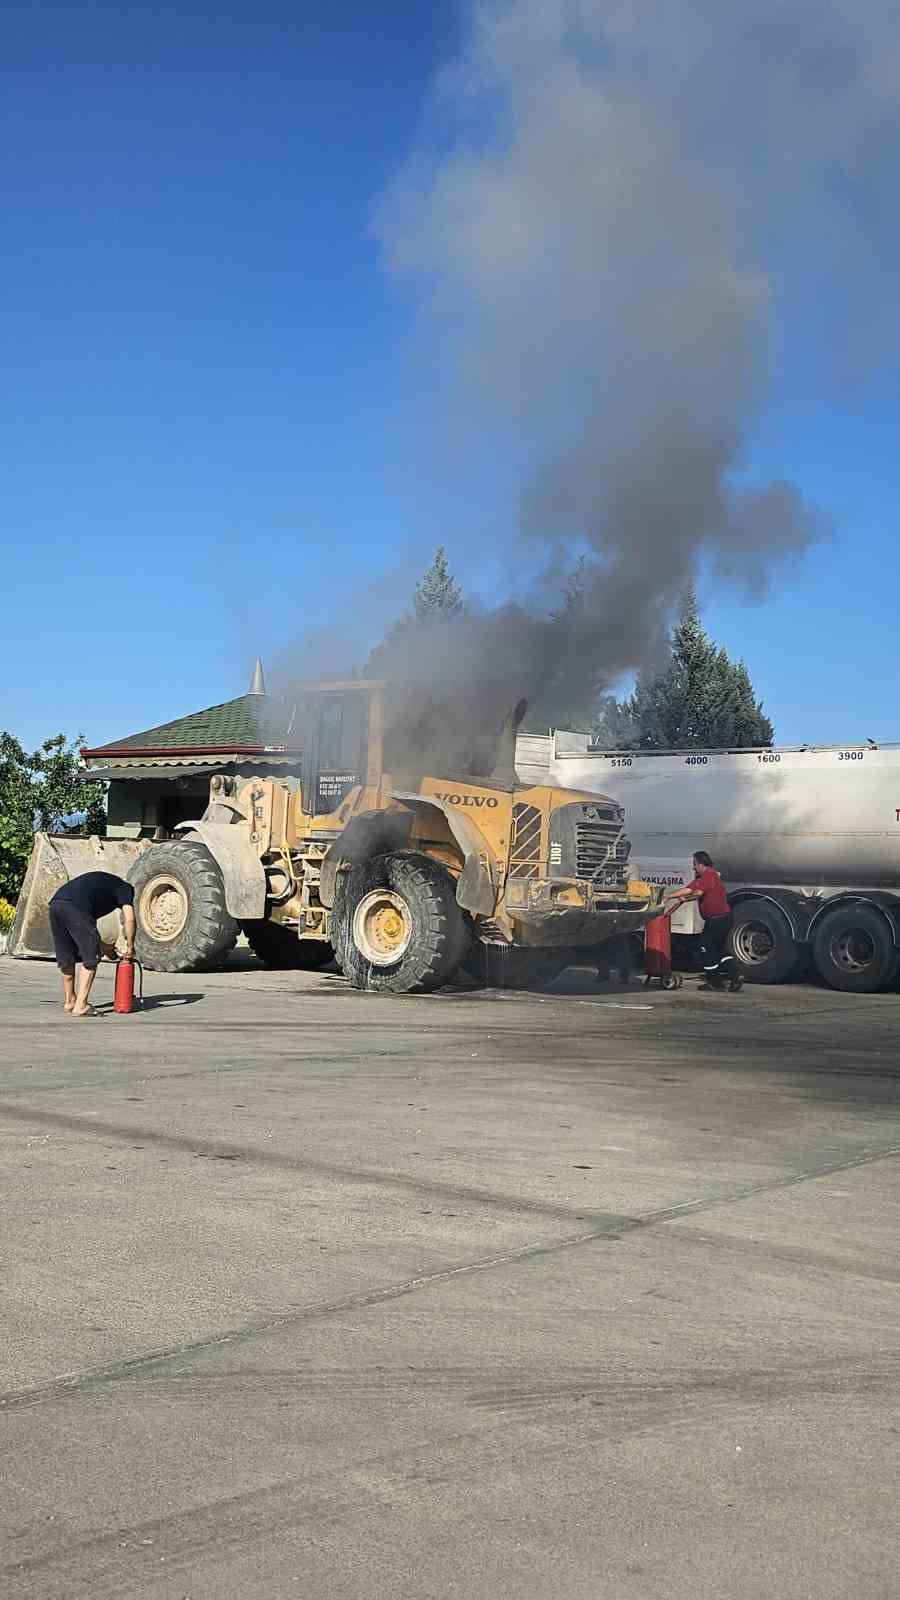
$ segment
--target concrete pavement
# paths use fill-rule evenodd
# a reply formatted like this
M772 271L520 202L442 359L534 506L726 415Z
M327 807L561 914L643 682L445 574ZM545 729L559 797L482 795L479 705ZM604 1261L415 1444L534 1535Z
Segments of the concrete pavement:
M898 996L851 998L801 986L718 996L599 988L575 972L542 995L450 992L415 1000L359 996L339 978L266 973L246 962L217 975L148 976L145 1014L74 1022L58 1010L53 968L0 960L0 1129L4 1203L1 1589L16 1600L135 1596L145 1600L490 1596L494 1600L674 1600L728 1596L879 1600L896 1595L900 1345ZM98 977L98 999L111 997L111 972Z

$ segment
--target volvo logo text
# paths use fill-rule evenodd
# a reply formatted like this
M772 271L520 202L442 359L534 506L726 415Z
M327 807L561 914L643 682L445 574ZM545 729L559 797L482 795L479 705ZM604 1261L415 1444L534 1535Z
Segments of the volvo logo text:
M480 795L463 795L448 793L441 793L436 795L437 799L450 805L494 809L499 805L496 797Z

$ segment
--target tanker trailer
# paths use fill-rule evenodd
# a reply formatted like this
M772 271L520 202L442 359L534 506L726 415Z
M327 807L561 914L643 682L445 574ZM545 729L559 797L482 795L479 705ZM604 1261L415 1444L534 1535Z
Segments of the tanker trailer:
M549 744L549 781L610 796L625 806L633 866L653 885L674 887L689 881L692 851L707 849L724 877L734 912L733 949L741 971L749 982L774 983L788 979L808 961L831 988L853 992L873 992L892 987L900 971L900 746L842 746L676 752L572 751L573 736L558 736ZM674 936L697 937L703 927L694 901L673 916Z

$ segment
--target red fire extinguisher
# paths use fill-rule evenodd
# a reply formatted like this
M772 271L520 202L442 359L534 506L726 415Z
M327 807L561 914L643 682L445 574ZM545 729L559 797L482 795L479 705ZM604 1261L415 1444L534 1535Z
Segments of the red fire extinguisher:
M658 980L661 988L679 988L682 984L681 975L671 971L671 932L670 917L666 914L655 918L646 923L644 928L645 946L645 986L649 986L653 979Z
M141 1005L143 997L143 971L140 963L134 959L121 958L117 964L114 992L114 1012L122 1014L128 1014ZM139 991L135 999L135 969L139 973Z

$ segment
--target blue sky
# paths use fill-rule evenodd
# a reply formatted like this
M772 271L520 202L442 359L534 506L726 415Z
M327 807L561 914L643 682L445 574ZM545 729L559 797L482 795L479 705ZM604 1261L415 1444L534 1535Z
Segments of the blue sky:
M312 625L343 617L351 587L369 628L407 600L412 574L443 541L466 588L490 602L502 592L498 571L478 559L489 515L516 517L484 450L472 465L431 463L418 420L429 379L415 344L417 307L407 287L386 273L373 225L381 199L417 137L435 73L459 48L457 8L405 0L202 5L198 0L38 3L5 8L0 154L5 244L0 324L4 357L0 723L30 745L61 729L98 743L244 691L257 652L268 662ZM871 376L822 393L814 330L792 342L751 446L749 467L793 479L834 518L834 537L778 577L761 602L713 588L705 595L707 624L732 652L745 656L782 741L900 738L894 691L897 607L897 398L894 383Z

